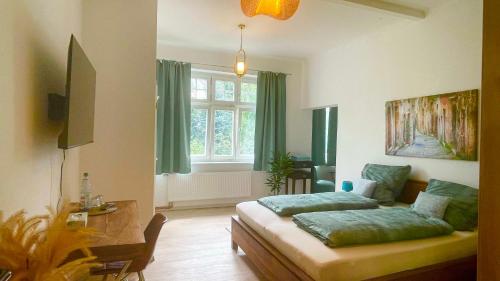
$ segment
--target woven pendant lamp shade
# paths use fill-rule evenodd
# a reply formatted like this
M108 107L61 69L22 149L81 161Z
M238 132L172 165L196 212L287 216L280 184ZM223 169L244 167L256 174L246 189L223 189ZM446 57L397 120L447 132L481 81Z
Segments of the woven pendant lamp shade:
M256 15L267 15L279 20L286 20L290 18L297 11L300 1L301 0L241 0L241 8L243 12L246 16L252 17Z

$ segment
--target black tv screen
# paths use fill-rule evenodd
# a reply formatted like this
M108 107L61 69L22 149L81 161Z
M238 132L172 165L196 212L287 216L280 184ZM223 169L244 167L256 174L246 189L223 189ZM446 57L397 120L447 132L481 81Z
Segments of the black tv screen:
M67 75L66 88L66 96L64 120L64 128L58 140L58 147L64 149L75 147L94 142L94 114L95 100L96 78L96 71L80 45L72 34L70 42L68 53Z

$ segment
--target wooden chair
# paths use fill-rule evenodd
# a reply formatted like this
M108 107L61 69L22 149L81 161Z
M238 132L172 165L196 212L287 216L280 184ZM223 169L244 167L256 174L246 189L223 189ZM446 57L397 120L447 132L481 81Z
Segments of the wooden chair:
M91 271L91 275L103 275L103 280L107 280L108 275L113 275L115 280L125 280L129 274L134 272L137 273L140 281L145 281L144 276L142 272L149 263L153 261L153 255L156 243L163 225L167 220L164 215L157 213L152 218L144 232L144 234L146 245L143 255L131 261L105 261L102 268Z

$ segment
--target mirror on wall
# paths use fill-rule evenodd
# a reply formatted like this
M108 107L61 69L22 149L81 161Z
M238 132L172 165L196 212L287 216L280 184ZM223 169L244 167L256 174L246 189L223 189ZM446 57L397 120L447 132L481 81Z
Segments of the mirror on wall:
M313 162L315 169L313 192L326 192L335 191L335 174L336 166L337 144L338 107L324 107L311 110L313 115L312 124L311 158Z

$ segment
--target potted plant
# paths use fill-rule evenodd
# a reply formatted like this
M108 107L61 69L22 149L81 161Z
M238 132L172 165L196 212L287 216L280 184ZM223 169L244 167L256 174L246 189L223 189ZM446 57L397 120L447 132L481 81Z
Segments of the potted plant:
M272 161L269 162L270 166L270 170L268 172L268 176L266 180L266 185L272 188L270 191L276 195L280 193L282 187L285 183L287 178L293 171L293 162L291 158L291 153L285 153L287 154L277 153L275 154Z

